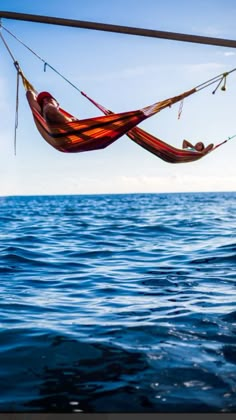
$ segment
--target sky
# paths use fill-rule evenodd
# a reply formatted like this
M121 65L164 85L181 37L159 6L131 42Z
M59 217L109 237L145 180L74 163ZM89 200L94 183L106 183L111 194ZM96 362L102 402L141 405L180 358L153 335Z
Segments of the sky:
M145 193L215 191L236 191L236 137L215 151L197 162L175 165L164 162L124 136L104 150L72 154L65 154L57 151L44 141L35 127L22 85L20 86L17 137L17 152L14 156L14 137L16 98L16 71L8 51L0 40L0 196L23 195ZM236 50L232 48L203 45L184 42L36 23L6 19L2 19L2 24L65 77L98 102L115 112L130 111L181 93L217 75L236 68ZM116 2L105 0L43 0L39 3L28 0L0 0L0 10L65 18L181 33L230 39L236 39L235 27L236 5L235 0L192 0L147 0L143 2L135 0L120 0ZM227 77L227 88L224 93L220 89L213 95L211 86L185 99L180 120L178 119L179 103L140 123L140 127L176 147L181 147L184 138L192 142L218 143L236 134L235 104L236 90L236 71ZM99 111L65 81L49 68L45 72L43 62L3 30L7 43L26 76L38 91L49 90L64 109L81 119L102 115Z

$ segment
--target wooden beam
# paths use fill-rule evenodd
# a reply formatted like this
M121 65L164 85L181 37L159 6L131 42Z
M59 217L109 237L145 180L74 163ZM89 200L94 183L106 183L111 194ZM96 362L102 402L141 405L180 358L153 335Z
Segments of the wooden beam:
M111 32L131 35L135 35L155 38L159 38L178 41L210 45L232 48L236 48L236 40L225 39L194 35L171 32L148 29L132 27L101 23L92 22L61 18L48 16L44 16L12 12L4 11L0 11L0 18L27 21L41 23L58 25L95 30Z

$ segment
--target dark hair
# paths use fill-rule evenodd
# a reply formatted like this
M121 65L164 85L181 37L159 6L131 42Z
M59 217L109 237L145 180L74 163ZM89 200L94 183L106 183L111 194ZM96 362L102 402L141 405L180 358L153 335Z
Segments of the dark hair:
M205 148L205 147L203 142L198 142L197 144L196 142L195 148L197 148L197 146L201 146L200 152L201 151Z

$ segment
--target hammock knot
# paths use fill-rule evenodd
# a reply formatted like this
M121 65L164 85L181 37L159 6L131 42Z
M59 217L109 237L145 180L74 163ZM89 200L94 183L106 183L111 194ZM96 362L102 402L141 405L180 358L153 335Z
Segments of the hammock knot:
M19 61L14 61L14 65L17 71L20 72L20 66L18 62Z
M223 82L223 86L221 88L222 91L226 91L226 77L228 76L228 72L224 73L223 74L223 80L222 78Z
M221 88L222 91L226 91L226 77L228 76L229 72L224 72L226 73L223 73L221 77L219 82L216 87L212 93L212 94L216 94L215 93L218 89L220 86L221 85L222 85ZM223 86L222 84L223 82Z

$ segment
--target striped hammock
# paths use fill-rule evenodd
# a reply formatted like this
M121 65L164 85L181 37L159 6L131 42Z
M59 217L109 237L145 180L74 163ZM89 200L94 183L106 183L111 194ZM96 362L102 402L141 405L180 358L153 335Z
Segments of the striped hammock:
M159 112L164 108L169 107L175 103L196 92L195 88L178 95L138 110L119 113L113 113L107 110L106 115L82 120L77 119L64 123L48 123L38 111L38 110L31 105L31 109L36 126L43 138L53 147L59 151L69 153L73 153L103 149L128 132L141 122ZM35 93L37 93L31 84L25 77L21 71L20 73L23 83L26 90L31 90ZM61 112L68 117L74 117L60 107Z
M218 147L226 142L226 140L216 145L211 149L209 151L203 152L193 150L183 149L176 148L169 144L138 127L134 127L125 134L133 141L145 149L158 157L163 160L169 163L183 163L192 162L200 159ZM80 93L84 96L100 110L106 115L112 115L112 111L109 110L95 101L83 92Z

